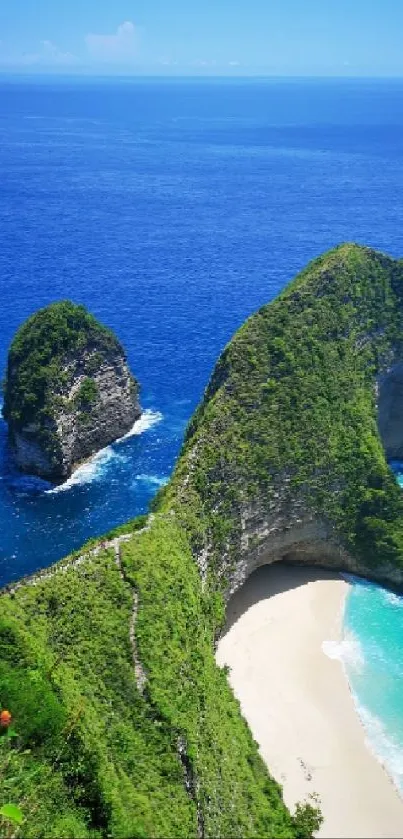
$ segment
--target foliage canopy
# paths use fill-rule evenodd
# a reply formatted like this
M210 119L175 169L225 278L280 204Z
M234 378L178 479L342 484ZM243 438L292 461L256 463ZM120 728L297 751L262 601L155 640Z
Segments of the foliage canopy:
M123 349L111 330L102 325L81 305L76 305L69 301L62 301L50 305L31 316L17 332L10 348L5 386L4 417L15 428L21 428L27 425L33 420L51 420L53 415L54 395L62 393L64 388L68 383L68 377L65 370L66 363L76 356L81 357L87 351L95 350L97 357L97 365L101 364L104 354L119 352L123 353ZM87 370L89 377L92 370Z

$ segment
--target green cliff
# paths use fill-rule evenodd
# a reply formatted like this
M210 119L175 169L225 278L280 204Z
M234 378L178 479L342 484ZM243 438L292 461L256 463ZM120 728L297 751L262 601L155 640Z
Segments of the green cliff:
M160 502L163 509L173 509L191 536L192 548L204 576L211 572L225 594L235 589L256 566L278 559L313 562L352 571L403 589L403 499L386 459L403 455L403 263L361 246L343 245L312 262L275 301L252 316L229 343L218 362L203 401L190 424L183 451L172 480Z
M28 837L308 837L315 826L315 813L308 808L291 817L282 801L281 789L268 774L223 672L214 663L214 644L225 616L225 598L260 564L281 559L345 568L403 588L403 501L385 457L403 455L403 432L397 418L403 403L403 264L368 249L346 244L314 261L274 302L249 319L222 353L202 403L189 426L183 450L171 481L155 500L153 514L133 523L2 595L0 626L0 704L12 712L15 726L0 738L1 805L10 801L19 805L26 821L13 835Z

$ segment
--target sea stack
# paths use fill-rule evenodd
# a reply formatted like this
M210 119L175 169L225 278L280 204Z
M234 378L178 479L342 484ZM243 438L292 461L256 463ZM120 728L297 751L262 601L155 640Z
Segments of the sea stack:
M19 328L9 351L5 388L4 417L8 423L10 440L19 468L25 472L56 481L64 480L85 460L104 447L127 433L141 414L138 398L138 384L129 369L124 349L112 331L101 324L81 305L76 305L68 300L52 304L33 315Z

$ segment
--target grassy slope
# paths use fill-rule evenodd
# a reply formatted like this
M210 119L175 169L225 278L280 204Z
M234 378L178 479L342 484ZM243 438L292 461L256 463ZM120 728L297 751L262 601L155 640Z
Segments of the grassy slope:
M3 653L0 668L0 697L2 706L13 710L17 737L0 737L1 800L19 803L26 820L18 835L26 837L196 837L199 825L205 836L245 836L290 837L299 835L282 801L279 787L268 775L224 675L214 663L213 632L222 615L219 600L202 595L199 578L186 539L171 518L157 516L149 531L136 533L122 549L123 579L109 551L32 585L22 586L14 595L1 598L0 641ZM129 633L134 589L141 602L136 624L138 651L149 678L143 695L136 687ZM178 738L186 747L187 759L185 767L178 756ZM185 786L185 768L190 789Z
M375 378L402 349L403 264L371 250L345 244L314 261L272 304L264 307L246 322L223 352L202 403L190 424L184 450L170 485L158 502L163 509L174 505L191 536L195 551L208 544L218 561L230 544L233 558L239 536L239 507L253 500L269 501L275 491L284 488L284 476L289 477L289 497L302 497L306 506L322 514L351 553L375 565L386 559L403 566L403 500L387 464L377 427L374 385Z
M214 562L204 592L191 553L210 542L218 560L222 546L235 534L237 505L254 498L269 498L278 475L290 472L293 491L303 491L309 502L327 515L358 556L369 544L373 563L387 552L393 562L401 562L401 498L387 467L376 428L372 379L401 341L400 308L401 265L367 250L347 245L314 262L276 301L249 319L223 353L203 402L190 427L184 450L172 481L156 502L159 511L149 529L135 532L121 550L122 576L110 551L1 598L0 641L0 703L14 714L16 737L0 737L1 804L11 800L21 805L26 821L17 835L28 837L158 837L167 836L296 837L311 832L289 817L278 786L268 775L222 671L214 664L213 641L223 618L222 598L216 592ZM148 676L144 694L137 688L129 630L135 592L140 600L135 626L137 652Z

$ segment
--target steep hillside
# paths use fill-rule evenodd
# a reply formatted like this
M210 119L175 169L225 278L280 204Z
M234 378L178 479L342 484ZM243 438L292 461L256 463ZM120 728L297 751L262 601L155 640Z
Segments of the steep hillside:
M403 588L403 500L385 457L403 457L403 263L369 249L345 244L314 261L274 302L264 307L246 322L222 353L203 400L190 425L181 458L173 478L160 501L162 510L173 506L190 535L202 575L212 575L212 584L227 593L236 589L256 566L275 560L304 561L348 570Z
M3 597L0 622L0 701L13 714L14 726L0 737L1 804L10 802L18 805L25 821L10 836L67 839L113 837L295 837L308 834L304 826L312 817L309 808L293 821L282 802L280 786L269 777L223 673L214 662L214 633L222 618L222 604L214 595L203 594L197 569L184 536L172 517L157 516L145 529L111 541L87 554L67 560Z
M319 821L309 805L292 817L284 806L279 786L267 773L222 670L214 663L214 646L225 615L225 598L260 564L281 559L346 568L403 588L403 501L385 457L403 455L403 428L397 419L403 400L402 264L368 249L346 244L316 260L273 302L248 320L221 355L204 399L191 423L173 478L155 501L153 516L133 523L3 595L0 624L0 704L13 715L13 724L0 738L1 806L11 801L20 807L25 823L14 829L4 817L3 828L16 837L274 837L309 837Z

